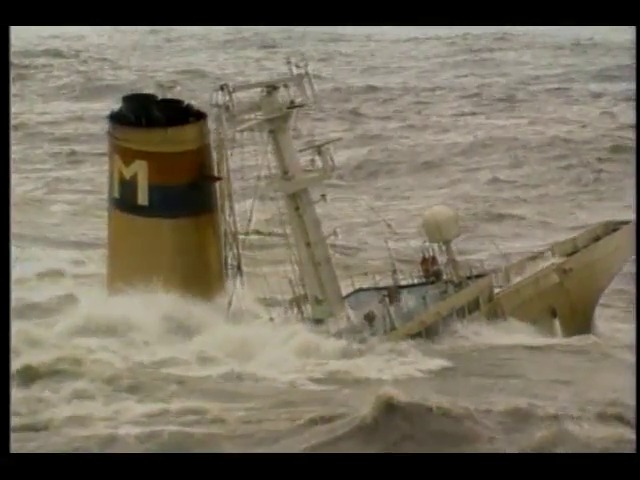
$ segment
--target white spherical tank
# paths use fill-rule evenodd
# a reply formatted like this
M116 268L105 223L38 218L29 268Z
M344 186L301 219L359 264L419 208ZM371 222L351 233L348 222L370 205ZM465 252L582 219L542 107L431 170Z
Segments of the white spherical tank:
M457 211L449 207L443 205L439 205L430 208L424 213L422 223L422 229L430 243L448 243L460 236L459 216Z

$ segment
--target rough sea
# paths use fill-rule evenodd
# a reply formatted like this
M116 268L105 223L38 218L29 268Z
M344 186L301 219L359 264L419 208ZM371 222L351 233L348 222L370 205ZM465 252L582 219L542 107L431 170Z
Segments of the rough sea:
M388 269L386 218L394 227L392 248L406 266L419 261L420 215L430 205L445 203L460 211L464 234L455 244L459 256L495 264L524 255L605 218L635 218L636 51L633 27L11 27L11 250L12 254L11 383L11 449L17 452L228 452L631 452L636 447L635 256L604 293L596 313L596 334L568 339L545 337L520 322L459 324L434 342L356 343L323 337L292 321L271 322L251 291L241 292L242 314L225 321L223 304L200 304L155 291L108 298L105 289L107 206L106 116L126 92L164 88L207 109L209 94L219 83L259 79L284 73L284 57L304 53L311 64L321 102L312 125L317 137L343 136L335 148L338 175L325 187L328 203L318 205L327 233L337 227L341 235L333 241L335 265L343 275ZM252 257L263 271L279 267L276 258L254 241ZM238 199L241 210L249 203L249 197Z

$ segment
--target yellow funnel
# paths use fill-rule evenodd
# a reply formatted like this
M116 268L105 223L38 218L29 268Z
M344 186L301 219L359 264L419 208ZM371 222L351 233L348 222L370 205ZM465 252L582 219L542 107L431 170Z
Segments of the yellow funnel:
M117 293L133 288L148 287L171 291L209 300L223 290L225 284L220 224L217 206L216 178L213 174L206 114L178 99L160 99L150 94L132 94L124 97L121 107L109 115L109 195L107 284L110 292Z

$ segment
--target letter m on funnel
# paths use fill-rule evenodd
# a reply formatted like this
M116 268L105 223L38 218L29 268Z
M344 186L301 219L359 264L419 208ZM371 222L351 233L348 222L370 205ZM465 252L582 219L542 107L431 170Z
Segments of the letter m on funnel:
M113 197L120 198L120 181L122 176L125 180L129 180L136 176L136 182L137 204L143 206L149 206L149 180L148 163L143 160L135 160L126 167L119 156L116 153L113 157L112 173Z

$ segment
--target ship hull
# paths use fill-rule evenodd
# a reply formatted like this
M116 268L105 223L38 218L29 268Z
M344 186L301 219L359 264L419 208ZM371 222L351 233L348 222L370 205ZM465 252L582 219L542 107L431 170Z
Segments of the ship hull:
M485 308L485 315L489 318L514 318L534 325L547 333L559 333L565 337L590 334L594 331L594 313L602 295L627 262L635 253L635 221L633 222L602 222L573 237L551 245L547 251L557 257L565 259L542 269L534 274L496 293L494 300Z
M602 295L627 262L635 253L635 221L608 221L599 223L574 236L552 244L543 250L512 263L499 270L467 278L465 284L452 293L447 293L420 309L409 312L409 318L383 334L387 339L396 340L419 337L428 338L438 334L446 324L462 319L472 321L476 319L493 321L514 319L533 325L545 333L567 337L589 334L594 332L594 313ZM544 267L536 266L544 258L549 259ZM426 288L417 285L412 288Z

